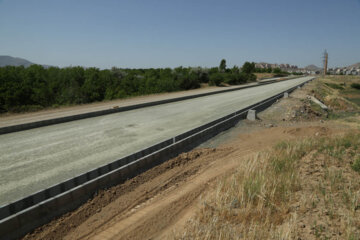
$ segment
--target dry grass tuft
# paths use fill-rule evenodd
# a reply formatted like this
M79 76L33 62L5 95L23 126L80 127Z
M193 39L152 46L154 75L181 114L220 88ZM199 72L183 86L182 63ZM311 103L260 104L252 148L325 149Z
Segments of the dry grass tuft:
M175 239L360 239L360 175L356 171L360 154L360 134L353 134L335 138L308 139L298 142L282 142L278 144L270 151L260 153L249 159L242 161L241 165L234 174L218 181L216 188L203 200L203 204L194 218L189 221L183 233L176 235Z

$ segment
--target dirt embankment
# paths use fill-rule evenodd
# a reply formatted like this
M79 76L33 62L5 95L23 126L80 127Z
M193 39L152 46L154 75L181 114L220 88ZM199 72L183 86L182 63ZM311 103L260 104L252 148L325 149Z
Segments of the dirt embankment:
M215 148L197 149L174 158L122 184L100 192L80 208L59 218L27 235L23 239L161 239L178 238L186 234L189 224L188 220L194 218L199 210L204 208L204 199L208 196L217 195L216 188L220 180L235 173L237 168L260 152L269 149L277 142L287 140L297 140L309 137L317 139L323 137L330 137L344 134L354 130L348 125L330 121L324 121L321 115L313 115L302 110L312 86L311 85L296 91L290 98L282 100L258 116L262 119L255 122L244 122L231 131L237 131L236 137L230 138ZM309 173L304 166L303 171L305 175L316 174L316 171ZM299 112L299 116L293 115L294 111Z

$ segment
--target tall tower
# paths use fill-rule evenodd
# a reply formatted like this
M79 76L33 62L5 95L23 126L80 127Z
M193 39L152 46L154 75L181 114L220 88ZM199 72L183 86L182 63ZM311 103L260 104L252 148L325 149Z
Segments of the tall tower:
M323 69L324 73L323 72L324 76L327 74L328 59L328 54L326 50L325 49L323 56L323 63L324 71Z

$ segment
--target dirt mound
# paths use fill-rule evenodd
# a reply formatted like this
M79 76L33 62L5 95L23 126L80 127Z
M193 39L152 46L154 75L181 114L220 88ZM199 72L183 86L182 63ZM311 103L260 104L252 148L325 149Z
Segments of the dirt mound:
M328 114L327 112L322 109L317 105L311 102L309 102L311 101L307 99L303 101L303 105L302 105L297 108L296 108L293 110L292 119L298 121L306 120L307 121L312 120L317 120L325 117L326 118Z
M166 164L168 168L172 168L182 166L186 164L190 161L192 161L198 158L203 155L207 155L211 153L216 152L216 149L213 149L208 148L204 149L197 149L193 151L180 154L180 155L170 161L165 163L165 166Z
M327 117L328 113L322 109L317 105L311 102L308 98L308 94L310 93L310 89L313 87L314 83L310 83L310 84L304 87L293 92L288 99L282 99L275 104L270 108L259 114L259 118L263 120L282 121L291 121L295 122L304 121L314 121L322 119Z

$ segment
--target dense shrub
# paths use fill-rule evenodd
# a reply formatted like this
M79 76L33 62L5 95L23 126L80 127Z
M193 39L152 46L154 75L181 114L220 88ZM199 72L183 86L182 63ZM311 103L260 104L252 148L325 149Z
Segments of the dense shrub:
M358 83L352 83L351 86L353 88L360 90L360 84Z
M210 76L209 84L213 86L214 85L219 86L224 80L224 74L223 74L219 72L215 73L211 75Z
M39 65L33 65L27 68L10 66L0 67L0 112L15 111L34 111L42 108L76 104L80 104L147 94L185 90L199 88L201 83L207 83L218 86L223 82L230 84L240 84L256 80L255 75L251 73L253 72L252 64L247 64L245 68L247 72L245 73L237 67L230 69L226 68L226 62L223 60L220 68L216 67L208 69L200 68L186 68L180 67L173 69L168 68L160 69L125 69L113 68L110 70L101 70L97 68L70 67L64 68L53 67L45 68Z
M341 86L337 84L333 83L325 83L326 85L334 89L342 90L345 89Z

